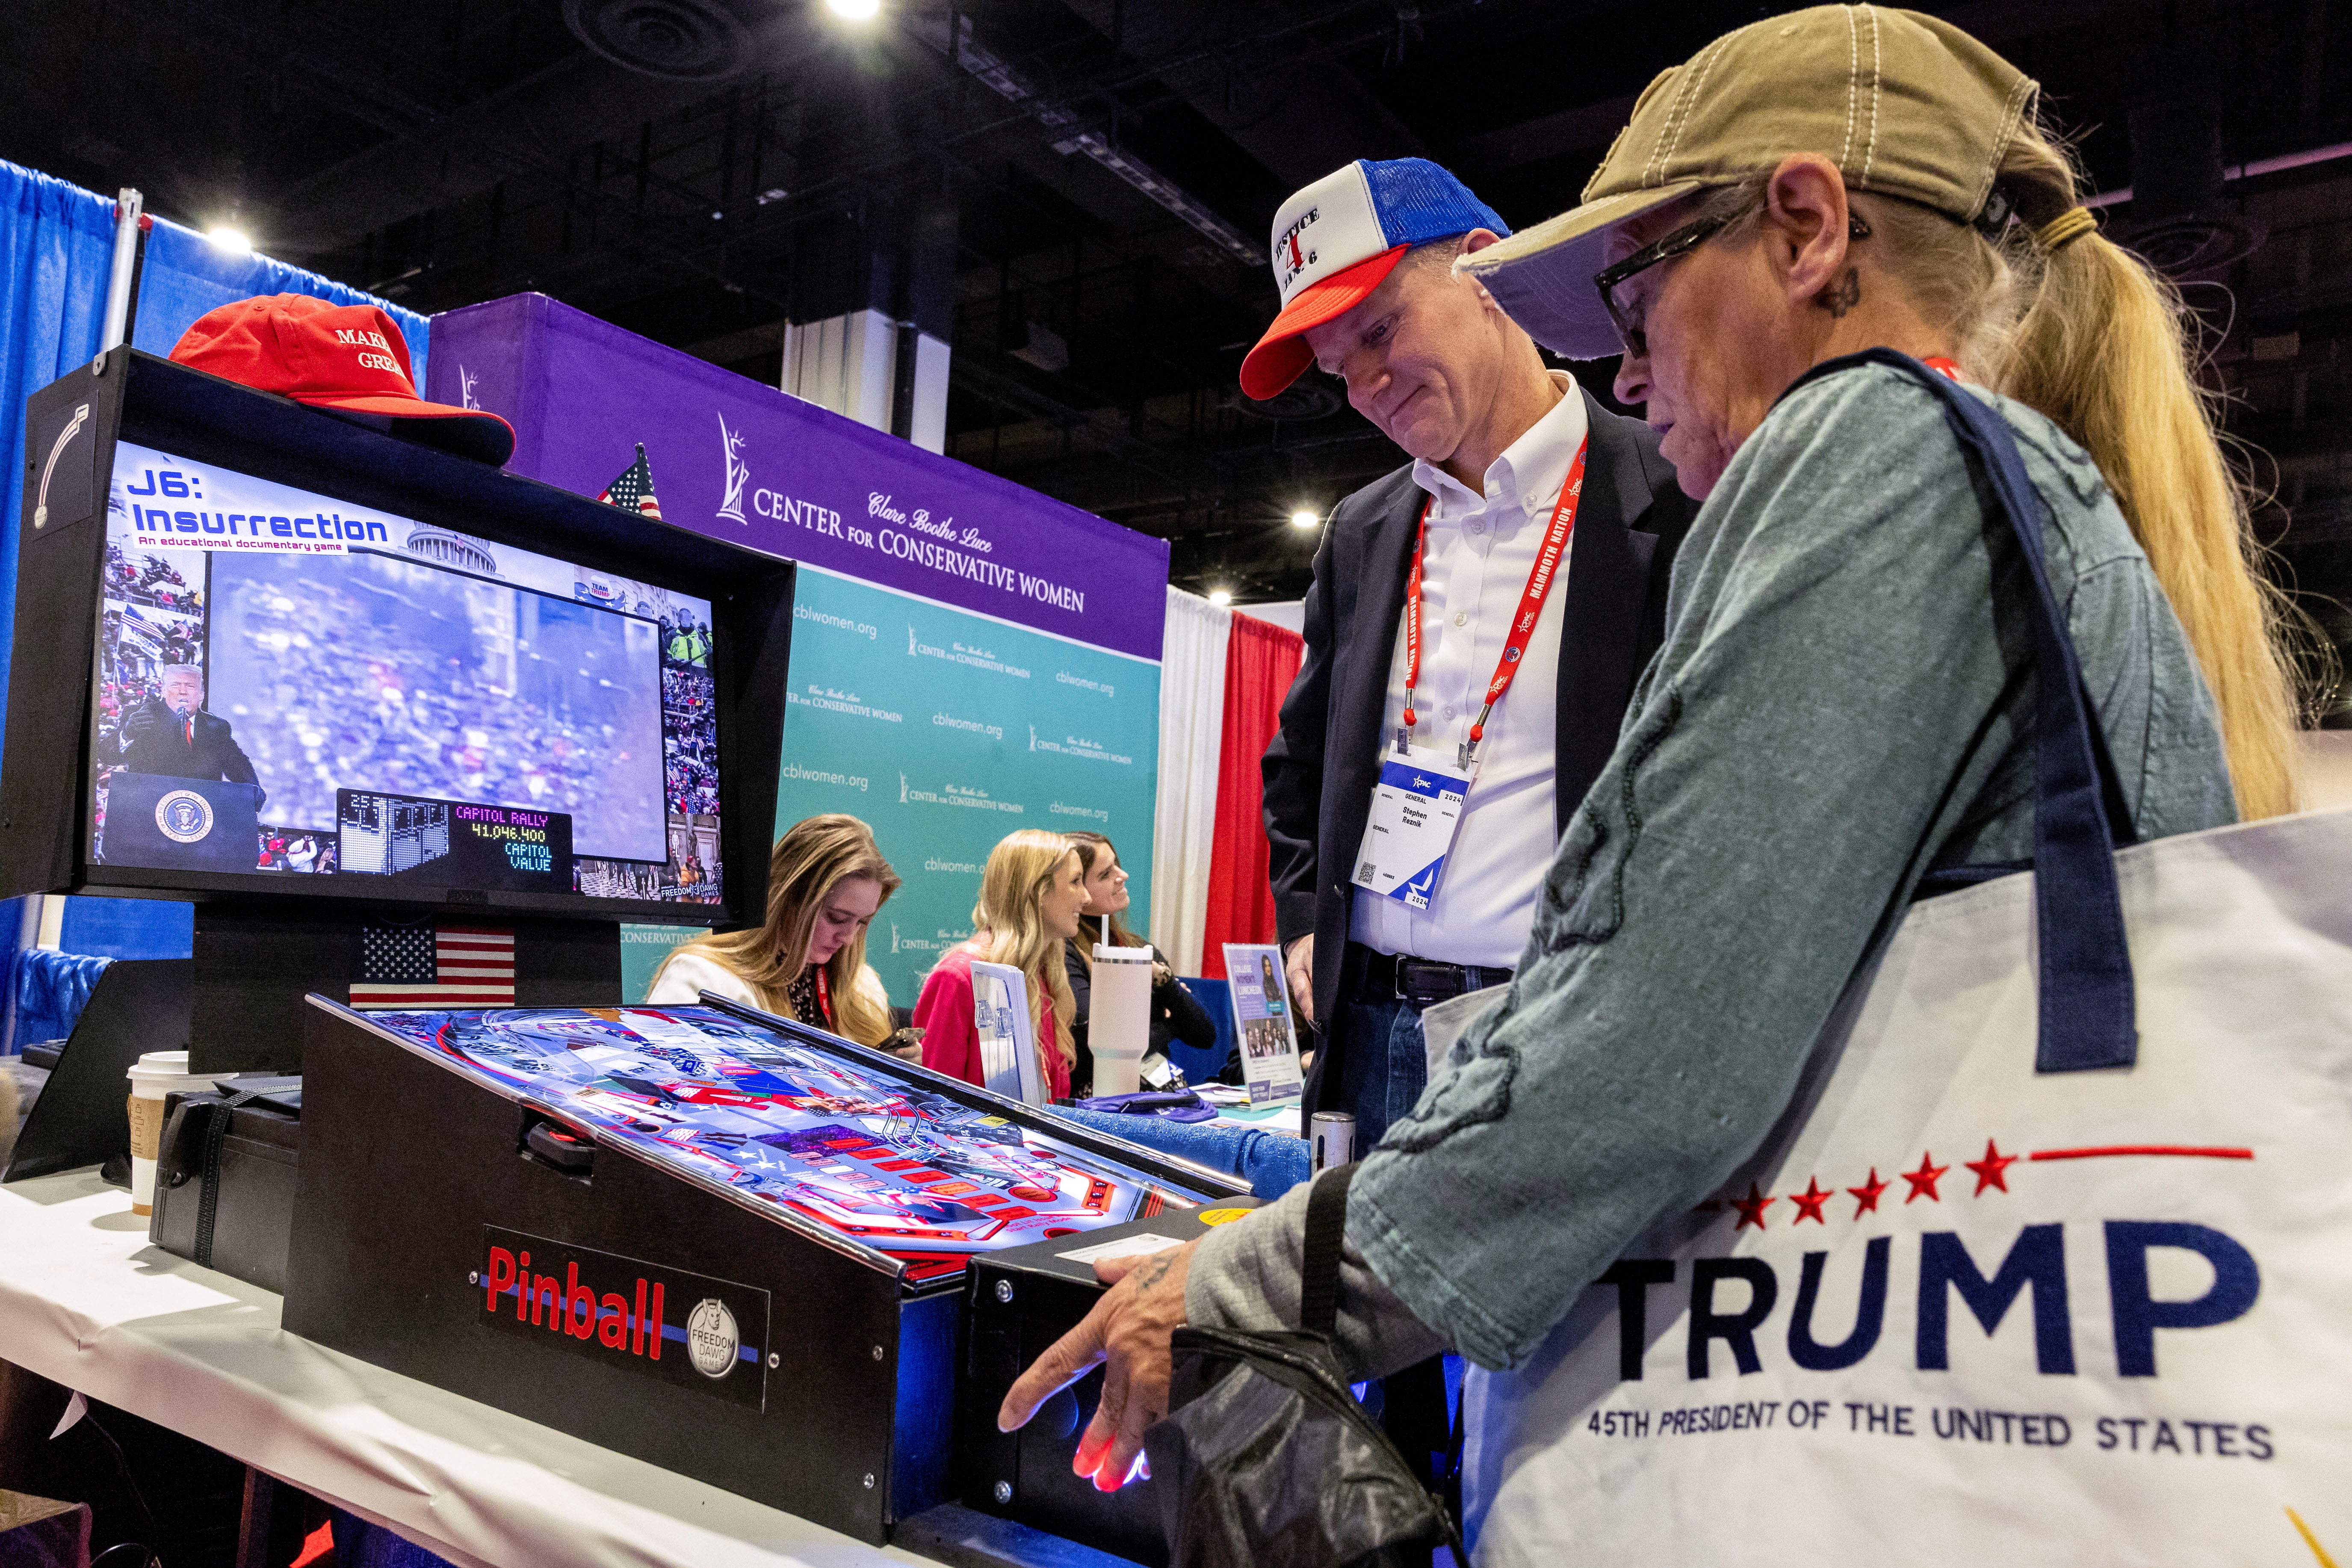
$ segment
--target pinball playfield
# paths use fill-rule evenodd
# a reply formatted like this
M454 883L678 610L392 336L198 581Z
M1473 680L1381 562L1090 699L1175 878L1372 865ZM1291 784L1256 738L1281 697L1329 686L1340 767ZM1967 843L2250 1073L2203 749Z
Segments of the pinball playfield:
M866 1053L852 1054L706 1006L373 1013L370 1021L458 1073L561 1110L571 1121L681 1175L777 1205L902 1261L910 1285L961 1271L969 1257L1112 1226L1195 1204L1144 1173L939 1089L936 1078Z

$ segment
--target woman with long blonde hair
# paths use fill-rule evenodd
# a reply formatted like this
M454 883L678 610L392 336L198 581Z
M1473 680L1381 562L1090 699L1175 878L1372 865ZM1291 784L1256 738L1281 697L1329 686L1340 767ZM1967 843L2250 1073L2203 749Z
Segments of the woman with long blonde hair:
M869 921L901 883L863 821L846 815L828 814L802 820L778 840L772 852L766 916L761 925L703 937L681 946L666 960L646 996L647 1003L691 1003L706 992L791 1017L866 1046L884 1047L893 1035L888 999L878 975L865 963L865 935Z
M973 936L946 953L925 981L915 1010L914 1024L922 1034L922 1064L974 1084L985 1083L974 1016L971 963L984 962L1012 966L1026 976L1032 1034L1051 1099L1068 1097L1075 1058L1073 1029L1077 1013L1064 967L1064 945L1077 931L1087 900L1079 855L1067 838L1057 833L1024 828L1004 837L989 855L972 916Z

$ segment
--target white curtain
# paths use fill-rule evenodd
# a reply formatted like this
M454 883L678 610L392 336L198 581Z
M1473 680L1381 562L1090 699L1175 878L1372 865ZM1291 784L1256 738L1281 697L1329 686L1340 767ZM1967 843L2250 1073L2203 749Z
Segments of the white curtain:
M1159 765L1150 889L1149 938L1179 974L1200 975L1222 744L1226 664L1233 612L1171 586L1168 594L1160 693Z

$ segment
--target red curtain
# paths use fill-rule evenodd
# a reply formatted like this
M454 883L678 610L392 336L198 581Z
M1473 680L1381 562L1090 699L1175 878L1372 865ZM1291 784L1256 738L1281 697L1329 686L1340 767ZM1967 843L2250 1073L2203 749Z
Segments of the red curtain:
M1269 880L1269 851L1262 816L1261 757L1277 731L1279 708L1300 668L1304 646L1300 635L1239 613L1234 615L1228 651L1217 798L1202 969L1208 977L1224 977L1223 942L1270 942L1276 939L1276 915Z

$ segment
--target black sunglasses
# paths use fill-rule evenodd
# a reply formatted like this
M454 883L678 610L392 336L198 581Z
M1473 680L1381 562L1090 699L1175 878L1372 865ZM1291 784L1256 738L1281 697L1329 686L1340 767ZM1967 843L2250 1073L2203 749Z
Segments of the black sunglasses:
M1647 355L1646 337L1641 321L1620 305L1612 291L1620 284L1651 268L1688 254L1731 223L1731 215L1699 219L1673 231L1595 275L1593 283L1628 353L1640 358ZM1859 240L1871 237L1871 228L1860 216L1849 214L1849 239Z

